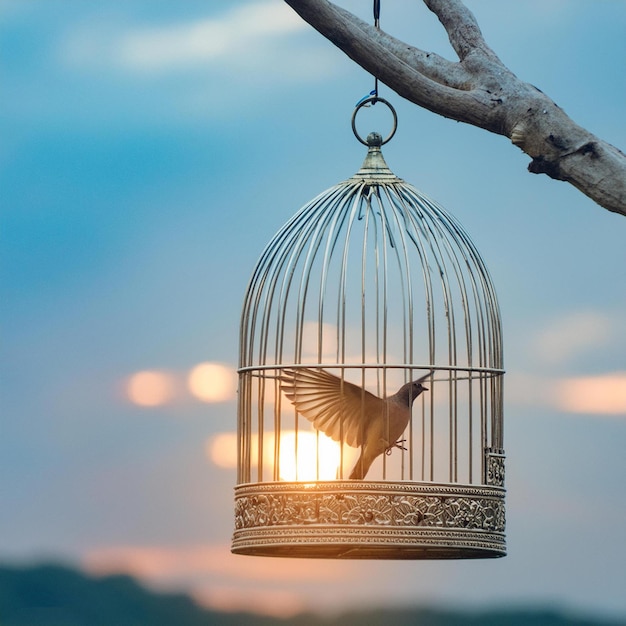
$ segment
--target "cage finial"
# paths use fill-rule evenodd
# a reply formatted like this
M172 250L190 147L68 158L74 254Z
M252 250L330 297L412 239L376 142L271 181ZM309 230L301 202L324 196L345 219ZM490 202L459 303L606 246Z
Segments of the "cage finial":
M370 147L378 147L382 146L383 142L383 138L381 134L377 132L372 132L368 134L366 140L366 144Z

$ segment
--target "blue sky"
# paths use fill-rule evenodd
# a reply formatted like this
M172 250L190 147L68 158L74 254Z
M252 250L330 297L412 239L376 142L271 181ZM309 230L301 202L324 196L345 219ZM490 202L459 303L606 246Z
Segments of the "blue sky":
M226 2L0 0L0 226L2 461L3 512L0 516L0 557L12 560L59 558L99 571L131 571L158 588L185 588L209 606L282 612L421 602L465 605L546 603L599 614L626 615L623 525L626 514L626 410L623 391L626 386L626 219L601 209L569 185L526 173L528 158L503 138L422 111L380 86L399 112L399 130L384 154L393 171L434 198L458 218L479 248L494 279L501 305L505 337L508 557L497 561L438 563L268 561L229 555L235 470L218 465L210 452L216 436L236 429L233 373L238 357L238 322L245 286L262 248L283 223L313 196L356 172L365 155L349 129L353 105L372 88L373 80L277 0ZM468 1L490 45L517 76L541 88L577 122L623 150L626 145L625 122L626 3L621 0L526 0L514 3ZM444 31L418 0L383 1L382 27L407 42L453 58ZM228 392L200 399L187 385L189 373L200 363L218 364ZM133 375L154 372L168 389L149 406L131 401ZM371 2L347 0L340 3L370 21Z

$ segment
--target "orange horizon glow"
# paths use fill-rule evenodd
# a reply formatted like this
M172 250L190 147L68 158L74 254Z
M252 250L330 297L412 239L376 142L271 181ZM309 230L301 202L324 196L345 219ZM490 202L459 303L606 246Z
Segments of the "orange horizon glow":
M564 379L558 382L556 389L555 403L558 408L567 412L615 416L622 415L626 416L626 372L616 372L610 374Z
M285 619L289 618L303 612L308 608L298 592L264 588L243 588L235 584L228 585L224 584L219 585L213 584L204 588L196 588L191 593L192 597L202 606L210 610L231 613L247 612Z
M198 602L209 609L234 612L242 610L279 617L287 617L311 608L294 585L340 584L347 579L358 581L362 573L357 562L346 561L330 563L324 560L250 558L232 554L228 544L192 544L183 546L154 546L117 545L90 549L82 556L81 565L86 571L97 576L129 574L155 589L163 591L180 589L181 583Z

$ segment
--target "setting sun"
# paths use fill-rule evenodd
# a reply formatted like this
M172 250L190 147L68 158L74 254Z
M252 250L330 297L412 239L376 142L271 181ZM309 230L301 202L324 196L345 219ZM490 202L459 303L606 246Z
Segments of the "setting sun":
M286 431L281 434L279 460L279 476L281 480L296 481L332 480L336 478L341 460L340 447L338 443L323 435L308 431L297 432L293 431ZM206 456L218 467L229 469L237 468L237 435L233 432L217 433L206 442ZM274 436L267 434L263 441L263 464L270 466L274 464ZM258 461L258 436L252 435L251 462L254 466ZM354 454L349 450L350 459Z
M279 460L279 472L281 480L294 481L332 480L336 478L340 462L340 447L338 443L323 435L312 432L297 432L282 433Z

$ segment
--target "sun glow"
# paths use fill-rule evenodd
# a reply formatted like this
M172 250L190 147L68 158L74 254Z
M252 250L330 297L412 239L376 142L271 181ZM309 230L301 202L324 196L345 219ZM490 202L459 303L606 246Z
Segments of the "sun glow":
M295 481L332 480L336 478L340 462L340 447L338 443L323 435L312 432L286 432L281 436L279 460L279 475L282 480Z
M286 481L301 481L332 480L337 478L341 457L340 445L324 435L309 431L284 431L281 433L278 459L279 467L279 479ZM217 466L226 469L234 469L237 465L237 437L235 432L216 434L207 441L206 448L207 457ZM275 447L273 434L266 434L263 438L263 465L270 467L274 464ZM251 466L258 464L258 436L253 435L251 439Z

